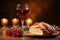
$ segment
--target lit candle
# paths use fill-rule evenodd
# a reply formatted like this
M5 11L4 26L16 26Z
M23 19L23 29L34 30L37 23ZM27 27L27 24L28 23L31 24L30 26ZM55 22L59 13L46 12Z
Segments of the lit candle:
M27 26L28 25L31 25L33 23L32 19L28 18L26 21Z
M7 25L8 23L8 19L5 18L1 19L2 26L3 25Z
M19 23L19 19L15 18L13 20L12 18L12 23L13 25L17 25Z

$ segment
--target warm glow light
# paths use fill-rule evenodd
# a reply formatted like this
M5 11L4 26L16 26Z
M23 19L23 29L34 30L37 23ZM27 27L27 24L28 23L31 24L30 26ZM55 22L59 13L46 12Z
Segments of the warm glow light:
M19 23L19 19L15 18L13 20L12 18L12 23L13 25L17 25Z
M28 18L26 21L27 26L28 25L31 25L33 23L32 19Z
M8 23L8 19L4 18L2 20L1 18L1 22L3 25L7 25Z

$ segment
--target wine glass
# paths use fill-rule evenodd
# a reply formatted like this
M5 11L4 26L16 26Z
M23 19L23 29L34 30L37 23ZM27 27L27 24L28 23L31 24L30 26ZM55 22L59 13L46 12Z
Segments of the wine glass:
M20 19L21 17L21 21L22 31L24 27L24 18L25 20L27 13L28 15L29 9L28 4L17 4L17 9L16 7L17 14L19 17Z

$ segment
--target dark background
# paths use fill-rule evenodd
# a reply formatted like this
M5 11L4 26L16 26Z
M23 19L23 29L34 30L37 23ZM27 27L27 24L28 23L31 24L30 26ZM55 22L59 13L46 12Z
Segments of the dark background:
M17 3L28 3L30 6L31 9L30 10L32 10L32 11L30 11L30 13L27 15L29 18L32 18L34 20L35 23L37 21L37 22L40 22L43 21L53 25L55 24L56 25L60 26L60 9L59 9L60 7L59 7L60 3L59 0L53 0L53 1L52 0L50 1L50 0L48 0L48 1L46 0L47 1L46 4L48 4L48 6L45 5L45 7L42 5L44 1L45 2L44 0L41 2L41 0L0 0L0 19L5 18L9 19L9 25L11 25L11 19L16 17L16 18L20 18L16 15L16 5ZM40 12L40 7L42 8L42 11ZM0 20L0 25L1 25L1 20ZM37 4L35 5L35 4ZM35 9L33 10L33 9ZM37 10L39 10L37 11ZM45 3L44 3L45 4ZM50 5L50 6L49 5ZM43 7L43 8L42 8ZM44 9L45 8L45 9ZM36 12L35 11L36 11ZM29 15L30 15L30 16Z

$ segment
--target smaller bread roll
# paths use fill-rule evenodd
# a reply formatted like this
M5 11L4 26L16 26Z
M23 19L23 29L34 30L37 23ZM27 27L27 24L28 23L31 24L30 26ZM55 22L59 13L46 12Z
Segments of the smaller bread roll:
M39 29L41 28L32 27L31 26L29 30L31 34L36 35L43 35L43 31L41 30Z

